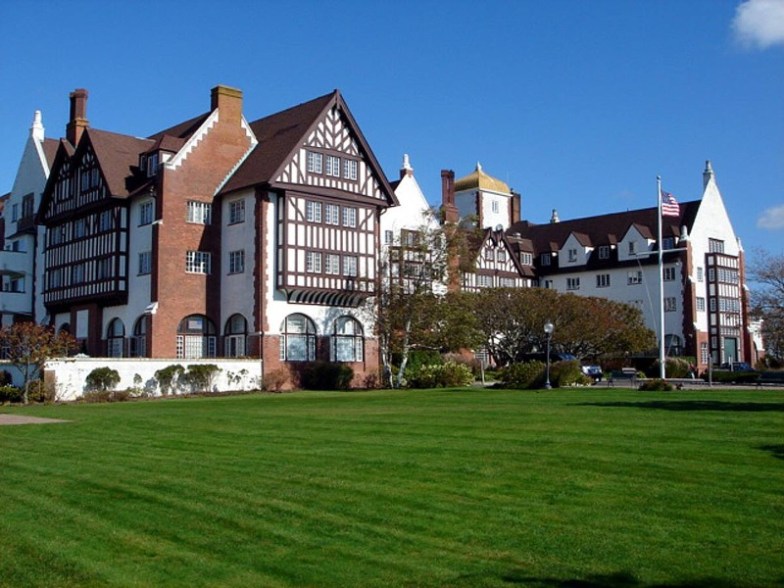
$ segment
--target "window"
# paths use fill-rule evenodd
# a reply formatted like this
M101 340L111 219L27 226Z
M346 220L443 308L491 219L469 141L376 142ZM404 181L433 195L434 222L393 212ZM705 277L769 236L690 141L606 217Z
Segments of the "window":
M214 326L210 320L206 317L201 315L190 315L181 321L178 327L177 334L177 345L176 350L178 358L193 359L216 356L216 331Z
M18 203L14 203L11 208L12 214L11 218L12 222L14 222L18 221L19 217L19 205Z
M664 308L665 312L675 312L677 309L677 299L674 297L664 297Z
M703 364L707 364L709 360L708 350L708 346L707 342L701 342L700 345L700 351L701 363Z
M664 237L662 241L663 245L663 250L666 250L673 249L675 245L675 242L673 237Z
M550 266L551 264L551 254L549 253L542 253L540 257L540 262L542 266Z
M544 280L543 287L546 289L552 289L553 287L553 281L548 279L549 280Z
M335 225L339 225L340 220L340 209L338 205L331 204L327 204L325 211L325 220L326 224Z
M150 251L139 252L138 259L138 274L143 275L150 274L151 270L152 252Z
M599 246L598 251L598 257L599 259L604 260L609 259L610 255L610 247L605 245L601 246Z
M676 268L672 267L664 267L663 270L663 279L666 281L674 281L676 278Z
M306 272L313 273L322 273L322 254L318 252L308 251L306 253Z
M709 252L714 253L724 253L724 241L722 240L710 238L709 241Z
M79 284L84 282L84 264L76 264L71 267L71 280L72 284Z
M577 260L577 250L575 249L569 249L568 252L568 261L571 262L576 262Z
M576 290L580 289L580 279L579 277L576 277L572 278L567 278L567 289L570 290Z
M343 256L343 275L349 277L357 277L357 256Z
M245 250L237 250L229 252L229 273L231 274L244 273Z
M637 250L636 247L636 242L631 240L628 244L628 254L631 256L636 255Z
M711 312L715 312L717 309L717 303L715 298L710 298L709 301L709 307Z
M356 160L344 159L344 170L343 174L345 179L357 180L358 174L358 163Z
M703 297L697 297L696 300L696 307L697 311L705 311L706 307L705 302L705 298Z
M703 267L699 266L698 268L697 266L697 281L699 282L703 282L704 280L704 271Z
M320 174L323 173L323 158L322 154L308 151L307 156L307 171L311 173L316 173Z
M484 258L488 261L494 261L495 259L495 252L494 250L490 248L486 248Z
M186 251L186 272L190 273L209 274L211 267L211 255L209 252L195 251Z
M610 274L598 274L596 277L596 284L597 288L608 287L610 286Z
M211 220L211 204L203 202L193 201L187 201L187 222L199 224L210 224Z
M123 323L120 319L116 318L110 322L107 331L107 355L110 357L123 357L125 328Z
M363 331L359 322L355 319L348 316L337 318L334 325L334 332L331 343L331 360L339 362L358 362L363 361Z
M34 212L34 198L33 194L28 194L23 197L22 204L22 218L28 218L33 216Z
M226 323L224 346L224 355L228 357L240 357L246 355L247 322L243 316L239 314L233 314Z
M357 209L352 207L343 207L343 226L350 227L356 227Z
M642 283L642 271L629 271L627 275L627 283L630 285L634 285Z
M98 228L99 232L109 232L112 228L112 224L113 216L111 210L105 210L100 213L98 220Z
M531 253L521 252L520 255L520 260L521 264L529 266L533 264L533 258Z
M285 318L281 327L280 350L280 359L283 361L315 361L315 354L316 332L314 323L307 317L301 314L293 314Z
M384 235L384 241L386 245L392 244L394 240L393 235L393 231L389 230L385 230Z
M715 282L716 280L716 275L715 268L709 268L708 271L708 281L711 282Z
M139 226L150 224L153 222L154 202L153 200L148 200L140 203L139 214Z
M340 256L336 254L326 254L326 266L325 270L327 274L336 275L340 274Z
M507 257L506 254L506 250L500 248L497 252L496 257L497 261L502 262L506 262Z
M146 357L146 349L147 317L142 315L136 322L134 326L133 337L131 337L129 342L130 346L129 353L130 357Z
M74 238L80 238L85 236L87 232L87 223L86 219L82 218L74 221L73 228L73 234Z
M317 202L308 200L306 203L306 220L310 222L321 222L322 218L322 206L320 202Z
M491 204L491 208L493 213L498 214L499 212L500 206L499 208L499 203L497 200L493 200Z
M146 171L147 177L152 177L157 173L159 165L159 157L158 153L152 153L147 157L146 164Z
M477 286L483 288L488 288L493 287L493 276L484 274L478 274L477 277Z
M229 224L235 224L244 222L245 218L245 199L240 199L238 200L234 200L229 203Z
M104 257L96 261L96 278L100 280L105 279L111 278L113 274L113 266L111 257Z
M331 155L326 155L326 176L340 177L340 164L341 162L339 157Z

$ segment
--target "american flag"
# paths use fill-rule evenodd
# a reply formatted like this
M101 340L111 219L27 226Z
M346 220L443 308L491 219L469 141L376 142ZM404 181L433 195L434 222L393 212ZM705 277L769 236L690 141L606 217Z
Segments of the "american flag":
M680 210L678 202L672 194L662 191L662 216L673 216L677 217L680 216Z

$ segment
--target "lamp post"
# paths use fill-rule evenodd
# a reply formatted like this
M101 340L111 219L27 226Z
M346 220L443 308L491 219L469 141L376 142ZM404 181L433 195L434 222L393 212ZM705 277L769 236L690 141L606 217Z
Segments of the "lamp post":
M546 378L545 389L551 389L552 387L550 381L550 346L552 334L554 330L554 326L552 322L548 320L544 326L544 331L547 336L546 355Z

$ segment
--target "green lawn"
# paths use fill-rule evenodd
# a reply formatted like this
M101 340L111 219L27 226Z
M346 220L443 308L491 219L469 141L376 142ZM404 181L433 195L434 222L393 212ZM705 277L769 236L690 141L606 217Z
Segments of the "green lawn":
M4 412L68 419L68 424L0 426L0 586L22 586L537 586L541 587L784 586L784 391L647 393L594 389L544 392L472 391L428 391L284 394L109 404L0 408Z

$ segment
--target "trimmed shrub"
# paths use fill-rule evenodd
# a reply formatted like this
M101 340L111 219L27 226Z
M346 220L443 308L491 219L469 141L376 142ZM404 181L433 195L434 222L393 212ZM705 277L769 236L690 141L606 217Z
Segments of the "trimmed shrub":
M342 363L337 363L318 361L303 365L299 373L299 383L301 388L308 390L349 390L354 374L353 369L349 366Z
M652 379L644 382L639 386L638 390L643 391L673 391L673 386L664 380L660 379Z
M546 367L545 363L537 361L531 361L527 362L517 363L502 368L497 374L497 378L503 388L524 389L538 388L543 386L546 378Z
M420 370L422 366L429 365L440 365L444 362L440 352L433 350L427 350L417 349L409 352L405 375L407 379L411 378L412 374L416 374ZM397 357L393 363L395 366L399 366L401 361Z
M448 361L443 364L424 365L420 367L418 371L412 375L409 381L410 388L461 387L470 385L474 382L474 377L470 368L465 364L452 361Z
M89 390L98 390L105 391L114 389L120 381L120 376L117 370L107 367L100 367L92 370L86 377L86 383Z
M712 381L720 383L754 384L755 384L760 376L759 372L753 371L747 371L743 372L737 371L715 370L712 373ZM704 377L707 382L709 374L705 372Z
M290 375L288 369L281 367L263 375L262 382L262 389L266 391L275 392L280 392L289 380Z
M14 386L10 385L2 385L0 388L0 404L8 402L11 403L17 403L23 401L23 390Z
M554 362L551 366L550 380L553 387L563 387L575 385L589 385L592 379L583 374L580 362L576 360Z

